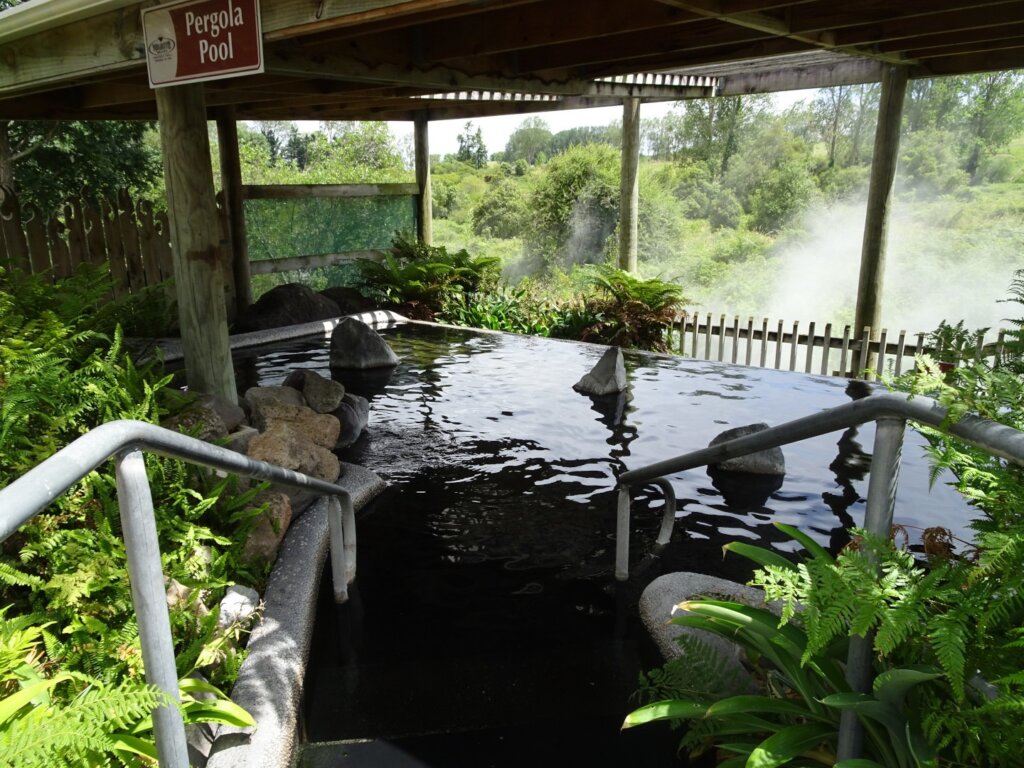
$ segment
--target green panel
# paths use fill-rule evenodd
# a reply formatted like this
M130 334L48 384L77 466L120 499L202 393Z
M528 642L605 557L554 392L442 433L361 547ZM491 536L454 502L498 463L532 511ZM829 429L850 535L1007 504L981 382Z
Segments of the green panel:
M380 197L272 199L244 200L244 208L250 261L353 251L390 248L395 231L415 232L415 196L380 196Z

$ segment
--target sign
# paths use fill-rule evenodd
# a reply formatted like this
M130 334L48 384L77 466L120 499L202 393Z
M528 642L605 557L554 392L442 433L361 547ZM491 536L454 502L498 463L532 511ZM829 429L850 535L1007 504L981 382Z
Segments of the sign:
M262 34L258 0L186 0L182 2L149 7L142 11L142 17L150 86L154 88L190 82L198 82L263 72Z

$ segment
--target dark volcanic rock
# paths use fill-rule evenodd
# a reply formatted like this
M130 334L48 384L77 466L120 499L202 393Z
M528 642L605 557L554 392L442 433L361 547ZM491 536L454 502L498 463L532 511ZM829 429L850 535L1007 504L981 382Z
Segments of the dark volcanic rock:
M330 368L363 370L377 368L390 368L396 366L400 360L380 335L366 324L354 318L349 317L342 319L332 332L330 351Z
M245 310L237 320L234 327L236 333L256 331L338 317L343 314L337 303L301 284L291 283L275 287L262 296L257 302Z
M355 314L373 310L377 308L376 302L363 296L356 289L347 287L331 287L321 291L320 295L336 303L342 315Z

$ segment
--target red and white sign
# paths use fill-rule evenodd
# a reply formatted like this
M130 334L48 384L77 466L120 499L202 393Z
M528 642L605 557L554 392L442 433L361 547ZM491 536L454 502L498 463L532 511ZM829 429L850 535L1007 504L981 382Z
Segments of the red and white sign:
M154 88L178 84L219 79L263 72L262 34L258 0L186 0L182 2L156 6L144 9L142 15L150 86Z

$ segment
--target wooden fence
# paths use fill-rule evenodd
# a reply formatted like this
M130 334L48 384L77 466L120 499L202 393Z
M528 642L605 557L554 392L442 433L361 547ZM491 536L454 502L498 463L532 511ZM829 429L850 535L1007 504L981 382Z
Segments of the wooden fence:
M674 350L694 358L816 374L854 377L877 376L888 370L897 375L912 369L915 364L914 356L920 352L933 353L926 343L926 333L910 334L902 330L891 334L883 328L873 340L871 327L865 327L859 336L854 335L850 325L844 326L841 332L830 323L824 324L821 333L817 333L818 323L809 322L805 331L801 331L799 320L790 324L780 320L771 324L766 317L757 323L752 316L745 319L720 315L716 322L712 313L698 314L683 313L674 325L671 343ZM974 349L974 359L992 362L1000 358L1003 352L1005 331L1000 330L993 341L986 342L984 335L978 337Z
M15 194L0 188L0 266L37 274L46 274L57 280L72 274L80 264L107 265L113 280L115 297L136 292L147 286L154 286L173 277L173 261L167 219L163 212L156 213L148 201L133 201L126 191L108 199L84 197L65 204L60 215L47 219L34 207L21 208Z

